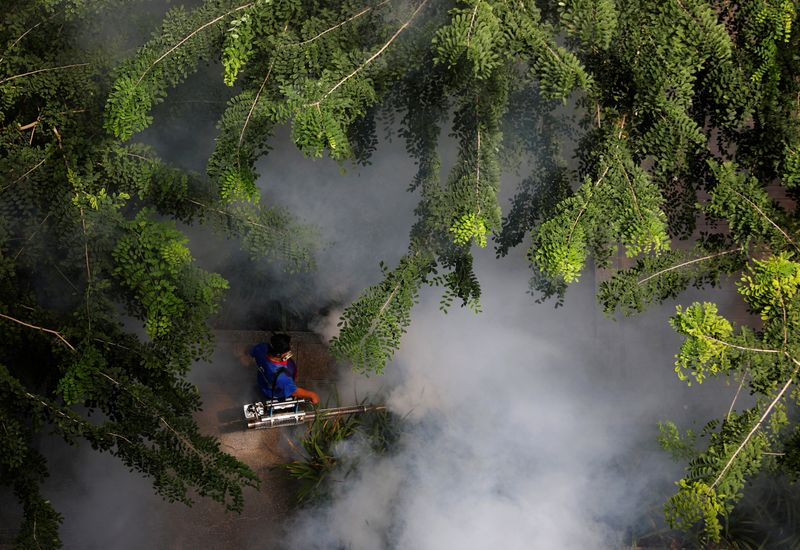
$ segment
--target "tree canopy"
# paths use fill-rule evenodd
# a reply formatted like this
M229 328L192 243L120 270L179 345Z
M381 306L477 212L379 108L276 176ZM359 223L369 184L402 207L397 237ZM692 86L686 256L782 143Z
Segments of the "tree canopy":
M418 169L410 187L420 199L406 255L344 312L332 350L362 372L381 372L411 321L413 306L423 285L443 287L442 309L455 302L479 310L481 286L472 268L472 246L486 247L491 234L498 256L525 242L532 269L531 288L542 298L560 299L588 264L604 268L621 248L631 261L600 286L598 298L608 314L633 314L695 286L714 285L731 276L755 320L736 328L709 302L678 308L670 324L686 338L677 356L676 375L687 382L729 377L755 397L755 404L708 423L708 447L692 451L686 475L665 508L669 522L684 529L702 521L707 540L720 540L720 517L730 512L747 479L766 466L800 474L800 432L786 410L800 399L800 314L797 200L800 173L800 46L796 0L597 0L468 0L460 2L208 0L194 9L174 8L148 42L119 64L82 44L76 30L89 12L112 2L40 0L5 10L0 61L0 168L6 181L0 191L2 355L0 362L4 432L0 480L13 486L26 511L22 536L56 541L56 514L37 492L46 468L31 442L46 423L67 439L82 437L153 477L156 489L169 498L186 500L189 488L239 507L242 485L254 482L254 475L198 432L189 415L199 399L184 377L195 358L207 357L211 345L206 322L226 282L194 266L182 234L167 220L210 220L243 239L254 255L270 255L294 270L311 264L314 239L279 208L259 205L256 167L276 126L291 124L293 142L308 156L368 163L379 121L393 118ZM202 63L220 60L220 80L233 87L204 179L167 166L149 148L128 140L153 122L152 108ZM532 163L504 217L497 199L501 172L516 157ZM458 159L442 180L438 144L445 129L458 141ZM121 310L144 323L145 337L121 328ZM668 448L683 444L669 425L662 440ZM85 418L92 409L102 412L102 422ZM776 202L775 189L789 197Z

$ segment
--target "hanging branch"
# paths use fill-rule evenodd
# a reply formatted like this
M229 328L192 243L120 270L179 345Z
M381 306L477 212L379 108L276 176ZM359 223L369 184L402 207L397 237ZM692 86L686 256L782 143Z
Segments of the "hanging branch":
M744 248L743 246L738 248L724 251L699 258L693 259L661 270L641 280L637 281L637 285L641 285L648 281L665 273L696 263L720 256L742 251Z
M735 404L742 389L745 381L747 377L748 372L747 370L743 373L737 390L732 401L725 419L729 420Z
M424 0L415 10L409 19L405 21L385 44L375 53L371 56L363 63L349 74L342 79L330 89L317 101L306 105L307 107L314 106L319 107L321 103L331 94L348 80L357 74L383 53L394 41L410 24L422 8L427 4L428 0Z
M98 371L99 374L111 382L119 388L125 391L139 403L143 406L148 408L156 414L160 422L176 436L176 438L197 455L205 467L209 459L194 446L184 435L180 433L167 422L159 410L156 409L152 404L148 403L132 392L127 386L116 380L109 375L102 371Z

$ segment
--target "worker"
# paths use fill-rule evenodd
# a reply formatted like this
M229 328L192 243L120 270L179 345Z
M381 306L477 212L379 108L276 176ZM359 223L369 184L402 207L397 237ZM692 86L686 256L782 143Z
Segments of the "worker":
M269 343L260 343L253 347L250 354L255 360L258 367L257 381L262 392L267 398L285 399L289 397L308 399L315 405L319 403L319 395L312 391L297 386L297 367L292 357L290 336L281 333L272 335Z

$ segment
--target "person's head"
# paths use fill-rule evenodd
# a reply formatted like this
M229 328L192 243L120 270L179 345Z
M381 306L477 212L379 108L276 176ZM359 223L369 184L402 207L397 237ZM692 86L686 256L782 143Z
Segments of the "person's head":
M270 340L269 353L272 357L284 358L284 356L291 353L291 339L289 335L281 333L277 333L272 336Z

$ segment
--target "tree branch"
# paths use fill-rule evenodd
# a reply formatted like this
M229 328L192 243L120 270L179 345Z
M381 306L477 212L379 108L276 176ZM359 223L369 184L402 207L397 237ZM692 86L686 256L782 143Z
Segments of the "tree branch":
M84 63L72 64L55 67L40 69L17 75L16 75L0 80L0 85L13 80L24 77L29 76L40 73L45 72L64 69L78 67L87 66L91 63Z
M730 189L739 196L750 204L758 213L779 231L782 235L796 250L800 251L800 249L797 245L782 228L775 223L759 206L750 199L743 194L736 190L732 188Z
M73 351L77 350L58 332L54 330L30 324L9 316L2 313L0 313L0 317L4 318L30 328L38 330L49 333L54 335L58 338L69 348Z
M567 240L567 247L571 241L573 233L580 219L585 212L588 207L588 202L583 205L571 227ZM604 171L598 179L592 186L593 189L597 187L604 178L609 170L611 165L607 165Z
M215 18L196 29L181 40L174 46L168 50L152 63L140 76L136 83L137 87L144 78L155 66L190 39L197 34L206 28L214 24L235 12L251 7L255 4L251 2L228 11L222 15Z
M409 19L405 21L385 44L375 53L371 56L363 63L349 74L343 78L323 95L320 99L305 106L318 106L331 94L348 80L357 74L383 53L392 43L410 24L428 0L423 0L413 13Z
M28 29L13 42L5 51L0 59L0 63L2 62L6 54L10 51L29 33L37 27L42 24L41 20L40 22L36 24Z
M714 258L720 256L742 251L745 247L739 247L739 248L728 250L687 261L659 271L641 280L637 281L638 286L646 282L665 273L699 262Z
M241 130L237 146L237 166L241 167L240 160L240 152L244 137L245 132L260 97L268 81L275 62L274 56L270 63L266 76L259 89L252 104Z
M333 31L342 26L358 18L372 10L376 9L389 2L391 0L384 0L376 5L365 8L349 18L323 31L312 38L292 45L297 47L306 45L315 41L328 33Z
M0 192L1 192L10 187L14 185L26 177L41 166L48 158L47 156L21 176L12 182L1 189L0 188Z

